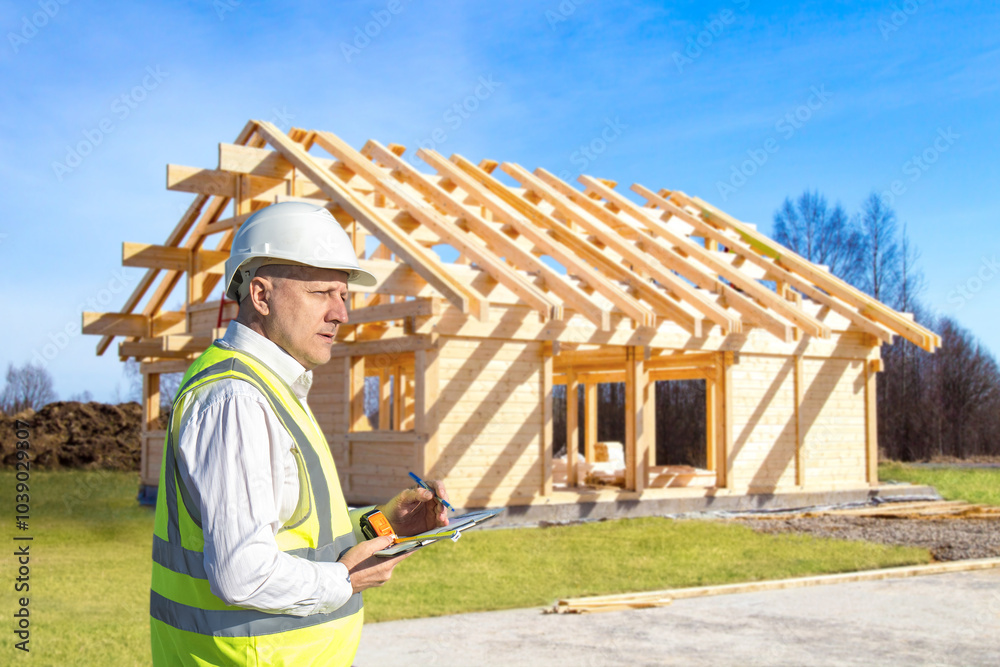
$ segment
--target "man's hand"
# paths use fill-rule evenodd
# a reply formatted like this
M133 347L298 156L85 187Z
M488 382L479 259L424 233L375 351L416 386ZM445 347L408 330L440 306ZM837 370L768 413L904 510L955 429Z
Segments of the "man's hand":
M416 553L412 551L394 557L386 558L377 557L372 554L392 545L393 539L386 535L362 542L349 550L339 560L346 566L349 572L354 594L370 588L381 586L390 579L393 568L404 559Z
M449 525L446 509L431 491L419 487L403 491L379 508L387 518L398 536L402 537L415 535L439 527ZM438 497L450 500L442 482L428 481L427 485L436 491Z

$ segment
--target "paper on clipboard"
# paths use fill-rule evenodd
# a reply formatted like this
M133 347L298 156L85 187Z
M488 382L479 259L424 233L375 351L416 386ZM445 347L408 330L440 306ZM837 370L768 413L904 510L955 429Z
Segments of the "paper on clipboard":
M504 508L499 508L474 511L451 519L448 525L430 530L413 537L399 539L405 540L377 552L373 555L381 557L392 557L432 544L443 539L458 540L463 531L490 520L504 511Z

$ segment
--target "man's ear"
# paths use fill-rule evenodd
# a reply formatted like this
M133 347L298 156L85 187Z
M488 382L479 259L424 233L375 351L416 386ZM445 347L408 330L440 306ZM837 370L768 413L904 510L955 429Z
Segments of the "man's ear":
M247 297L251 302L253 309L262 316L269 316L270 307L269 309L270 298L273 292L273 285L267 278L256 276L251 280L249 287L249 292Z

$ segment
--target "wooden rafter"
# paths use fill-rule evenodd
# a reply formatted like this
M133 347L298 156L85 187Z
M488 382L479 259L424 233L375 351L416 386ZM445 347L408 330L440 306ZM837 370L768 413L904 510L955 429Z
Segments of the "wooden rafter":
M361 201L327 171L318 166L300 145L290 139L271 123L260 121L258 127L258 132L302 173L309 178L329 197L405 262L411 264L415 271L450 301L481 320L488 320L488 302L439 269L436 261L425 249L411 240L384 216L372 207Z
M588 295L498 229L495 224L487 220L453 197L438 184L432 182L396 154L374 141L369 141L363 152L392 168L399 178L412 186L432 202L454 217L490 246L497 255L504 258L516 268L538 274L542 281L542 286L563 299L568 306L578 311L597 325L601 329L609 329L609 312L593 302Z
M639 324L652 327L656 319L655 313L595 270L548 233L549 222L545 221L542 229L535 225L546 216L480 168L460 156L453 156L453 164L434 151L422 149L417 153L441 172L445 173L473 198L492 211L497 217L534 243L536 247L577 275L591 288L603 295ZM552 225L559 225L552 220Z
M336 136L326 132L318 132L315 142L336 157L388 199L438 235L441 239L475 262L495 279L513 291L547 318L561 313L560 305L552 301L533 284L505 264L478 238L456 227L447 220L432 206L423 201L420 197L405 190L402 184Z

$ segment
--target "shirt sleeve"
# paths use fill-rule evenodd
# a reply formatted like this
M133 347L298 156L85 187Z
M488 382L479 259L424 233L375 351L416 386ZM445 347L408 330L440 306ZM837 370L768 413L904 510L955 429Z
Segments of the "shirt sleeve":
M288 474L297 474L293 466L288 470L283 461L294 443L264 399L233 383L223 389L214 388L211 401L192 411L191 420L180 424L179 442L181 474L200 510L205 540L204 551L205 567L212 592L228 604L270 612L302 616L333 611L346 603L353 593L344 564L312 562L280 551L275 537L282 524L279 515Z

